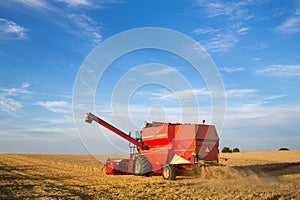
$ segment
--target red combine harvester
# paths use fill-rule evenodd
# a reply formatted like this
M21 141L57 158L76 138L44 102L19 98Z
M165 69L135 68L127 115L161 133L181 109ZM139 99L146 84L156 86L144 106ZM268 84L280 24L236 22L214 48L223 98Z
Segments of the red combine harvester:
M156 122L150 123L146 123L141 131L134 131L127 134L118 129L91 113L87 113L85 121L89 123L96 122L130 142L130 158L128 159L114 160L108 159L106 163L106 174L120 175L127 174L132 174L149 176L151 174L162 174L164 179L173 180L175 179L178 173L191 170L194 167L204 165L208 163L218 163L219 145L219 138L216 131L215 126L203 124L188 124L166 123Z

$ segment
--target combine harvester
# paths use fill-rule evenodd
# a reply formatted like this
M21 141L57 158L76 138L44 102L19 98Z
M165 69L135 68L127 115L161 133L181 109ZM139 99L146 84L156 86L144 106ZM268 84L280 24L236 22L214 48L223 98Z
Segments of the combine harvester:
M172 180L176 179L176 175L181 172L189 171L193 168L212 163L218 163L219 145L219 139L214 125L210 125L202 124L189 124L167 123L156 122L150 123L146 123L142 130L130 132L129 135L125 133L91 113L87 113L85 122L91 123L94 121L118 135L130 142L130 159L113 160L109 159L107 160L105 170L106 174L115 175L120 175L131 174L148 176L152 174L162 174L163 178L168 180Z

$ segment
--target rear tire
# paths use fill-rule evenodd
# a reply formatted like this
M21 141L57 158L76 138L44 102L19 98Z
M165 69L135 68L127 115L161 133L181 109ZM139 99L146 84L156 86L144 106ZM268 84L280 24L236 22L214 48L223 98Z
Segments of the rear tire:
M151 164L149 162L146 156L142 155L137 155L136 159L135 157L134 171L135 175L144 176L142 175L148 176L149 176L149 175L152 170Z
M162 171L162 175L165 180L175 180L176 178L176 168L172 165L167 165L165 166L164 166Z

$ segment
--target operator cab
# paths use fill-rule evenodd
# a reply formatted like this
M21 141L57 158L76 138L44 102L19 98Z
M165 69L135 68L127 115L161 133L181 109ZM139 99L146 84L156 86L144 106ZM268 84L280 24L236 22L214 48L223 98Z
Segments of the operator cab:
M140 131L131 131L130 133L129 131L129 136L133 138L139 142L141 142L141 140L142 132ZM129 143L130 150L130 154L137 154L137 152L141 149L132 143Z

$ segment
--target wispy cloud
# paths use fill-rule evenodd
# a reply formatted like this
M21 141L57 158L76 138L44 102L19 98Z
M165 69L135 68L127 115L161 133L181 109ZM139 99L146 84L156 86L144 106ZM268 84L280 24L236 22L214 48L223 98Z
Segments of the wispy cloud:
M264 122L268 123L266 127L273 127L272 120L275 117L277 122L282 122L281 117L295 120L297 117L296 113L298 113L298 117L300 109L292 115L288 114L293 109L287 107L281 108L272 104L272 101L285 97L285 95L279 95L261 96L258 89L244 88L246 89L231 89L226 92L226 96L231 99L244 98L246 101L229 101L226 107L227 113L226 120L226 124L236 131L241 127L247 130L247 134L251 134L251 130L249 130L249 123L253 123L253 127L259 127L264 129ZM210 123L211 116L213 115L210 105L208 104L199 103L199 107L192 105L183 106L181 105L168 105L164 104L160 100L161 104L155 104L151 106L147 105L115 105L113 111L106 108L109 106L103 106L96 109L101 111L101 113L105 113L105 116L114 116L120 120L118 126L121 125L122 129L129 130L133 130L129 124L133 122L137 124L136 128L139 128L142 120L173 122L178 122L197 123L197 119L206 119L207 123ZM185 95L194 92L198 93L198 95L204 94L208 94L208 91L193 91L184 90L176 92ZM158 98L160 97L164 100L174 98L167 95L159 94L160 96L156 93ZM232 130L225 127L224 131L227 133ZM288 120L282 123L285 124L289 124ZM128 120L128 113L131 118ZM284 115L280 115L282 111Z
M285 21L281 24L276 27L275 30L276 32L289 33L295 33L300 31L300 16L293 16L295 17L291 17Z
M0 89L3 93L2 94L9 96L16 96L32 94L32 92L27 89L30 87L30 84L26 82L24 82L20 87L16 88L0 88Z
M253 0L247 0L234 2L232 1L220 1L202 0L198 0L197 4L201 10L207 18L215 18L222 17L226 20L223 20L225 24L223 29L216 29L212 27L204 27L196 29L191 33L194 35L198 35L205 38L204 39L200 39L200 43L209 51L214 52L225 52L229 50L239 41L239 37L243 36L248 34L249 30L252 30L250 26L245 23L254 16L248 7L249 6L255 3Z
M248 31L252 29L248 26L246 27L241 27L241 28L237 30L237 33L240 35L244 35L248 34Z
M226 33L224 30L212 28L213 27L207 27L205 28L199 28L192 31L192 35L201 38L199 42L202 46L204 46L206 50L214 52L225 52L232 48L237 41L238 43L238 35L246 34L246 31L250 29L251 28L247 29L241 28L238 30L232 31L234 30L226 30ZM206 39L201 39L204 38Z
M259 89L249 88L244 88L240 89L229 89L225 91L226 97L227 98L248 98L246 99L256 102L254 103L255 105L259 105L267 103L273 100L279 99L284 97L287 95L281 94L277 94L268 96L264 96L260 94L260 90ZM252 103L248 105L254 105Z
M33 93L27 89L30 87L30 84L26 82L19 87L15 88L6 88L0 87L0 110L4 111L5 112L19 112L24 107L23 103L18 99L21 99Z
M251 60L256 61L260 61L262 59L259 57L255 57Z
M144 121L151 121L174 122L197 123L197 121L201 122L203 118L208 121L211 110L210 106L201 105L201 111L199 111L199 108L194 106L184 106L184 107L159 104L151 105L153 106L145 105L140 105L137 104L133 105L114 105L114 110L107 110L106 114L107 120L112 122L113 120L112 116L119 119L118 122L118 127L124 130L139 130ZM128 113L131 118L129 121L128 117ZM103 110L102 108L97 110ZM198 116L200 112L201 116Z
M50 111L54 112L55 113L59 113L63 114L70 113L71 111L71 106L68 102L64 101L38 101L40 102L36 102L34 105L42 106L43 107Z
M120 1L112 0L98 1L90 0L56 0L52 1L38 0L13 0L10 2L8 2L8 6L11 6L20 10L28 10L36 12L38 14L45 13L47 17L46 20L59 26L65 31L78 37L79 38L89 40L94 44L92 45L98 44L102 39L102 30L101 23L94 20L88 15L84 12L84 8L89 9L102 9L107 5L111 3L116 3ZM25 39L26 34L21 35L21 33L26 33L27 29L23 28L19 26L18 29L20 34L20 38ZM0 28L1 26L1 20L0 22ZM57 4L60 3L60 6Z
M205 87L197 89L187 89L175 91L171 93L172 92L167 92L163 90L162 91L148 92L141 92L137 93L137 95L146 96L150 96L150 98L158 100L171 101L176 100L177 98L182 101L183 100L187 100L195 97L199 98L203 97L204 98L210 98L211 92ZM225 91L225 94L227 98L238 98L253 97L257 97L258 95L259 90L258 89L248 88L245 88L241 89L229 89Z
M229 98L235 97L236 98L253 97L257 95L258 91L257 89L231 89L226 91L226 97Z
M226 123L222 133L222 143L226 145L234 145L238 143L242 146L244 150L254 150L258 148L262 148L268 150L277 149L282 146L287 146L295 149L299 149L299 131L297 125L300 113L300 107L295 105L291 106L286 105L282 106L271 105L267 106L263 104L255 103L249 104L231 105L227 107ZM267 141L267 145L263 142L263 141Z
M46 1L44 0L11 0L11 2L15 2L27 7L29 7L35 9L42 10L55 11L55 8L50 4Z
M286 97L286 95L274 95L266 97L262 100L266 101L280 99L284 97Z
M293 15L292 15L279 25L274 28L275 32L288 33L295 33L300 32L300 7L299 5ZM299 4L300 6L300 1Z
M9 112L16 112L20 111L23 107L23 104L22 103L11 98L4 97L0 97L0 108L2 111Z
M224 68L220 68L220 70L225 72L230 73L241 71L245 70L244 69L243 67L232 68L228 68L226 67Z
M173 100L177 98L181 100L193 98L193 97L205 95L206 96L210 94L207 88L202 88L198 89L188 89L176 91L171 94L172 93L162 93L157 95L158 98L164 100Z
M228 15L232 13L234 8L230 6L226 6L229 4L223 4L220 2L215 2L204 0L198 0L197 2L199 6L204 7L209 17L213 17L223 15Z
M259 74L268 76L279 77L283 78L284 77L299 77L300 75L300 65L272 65L266 68L261 70L259 70L255 71Z
M219 33L206 40L204 40L200 41L200 44L204 46L206 50L213 52L225 52L232 48L237 41L238 41L238 37L235 35L231 33Z
M196 29L191 33L197 35L212 33L215 33L220 31L219 29L215 29L211 27L208 27L204 28L200 28Z
M118 0L100 0L102 1L96 0L55 0L56 2L60 2L65 4L69 7L76 8L102 8L109 4L114 3L120 3L124 1Z
M226 123L227 127L225 127L225 132L230 132L231 129L236 131L237 134L239 129L243 130L247 130L251 127L258 129L264 130L263 132L272 132L271 130L278 133L275 129L281 129L282 132L282 127L290 127L297 123L297 119L299 118L300 111L300 107L298 106L289 107L289 106L280 107L272 105L267 107L264 103L258 102L256 103L248 103L237 105L231 105L227 107L227 119ZM297 128L293 129L288 128L291 134L298 134ZM250 129L249 134L257 132ZM257 133L261 134L262 131L258 131ZM279 132L280 134L284 134L284 132L282 133Z
M166 68L156 71L150 71L146 73L145 74L145 75L150 76L156 76L168 74L172 73L176 73L176 70L171 68Z
M63 116L52 118L54 117L48 117L40 118L42 117L34 118L31 120L33 121L40 126L47 125L45 126L61 125L65 125L67 126L71 124L72 126L73 121L73 117L70 115L63 115Z
M7 20L9 19L0 18L0 39L9 40L24 40L28 38L28 29L17 24L13 21Z
M250 0L236 1L224 1L216 0L218 1L204 0L198 0L196 4L204 9L208 17L215 17L222 16L226 15L232 17L230 18L235 18L235 17L248 19L253 17L253 14L249 13L248 9L244 8L246 6L253 3L254 2Z
M83 14L72 14L68 17L74 25L76 25L77 28L73 29L69 29L69 33L70 32L80 37L87 37L91 38L94 44L98 44L102 39L101 28L100 24L88 16Z
M0 135L2 138L6 138L23 139L23 141L28 140L46 139L46 138L50 140L56 140L58 135L59 136L65 137L69 136L73 136L76 134L74 128L70 127L53 127L49 126L45 127L31 126L23 126L21 125L17 126L17 125L8 129L7 128L7 132L1 132ZM69 138L64 138L67 139Z
M158 91L144 92L146 91L141 92L137 92L136 94L142 96L148 96L154 100L158 100L171 101L178 99L181 101L190 99L198 96L207 96L210 94L207 88L202 88L198 89L186 89L170 92L164 90Z
M73 7L80 6L85 6L89 7L94 5L93 4L91 1L87 0L55 0L58 2L62 2L68 5L69 6Z
M209 27L207 28L201 29L197 29L192 32L193 36L198 36L205 39L201 39L200 38L199 43L204 46L206 50L213 52L226 52L233 48L235 44L239 41L240 36L248 34L248 30L252 29L249 27L244 27L236 29L220 30Z

